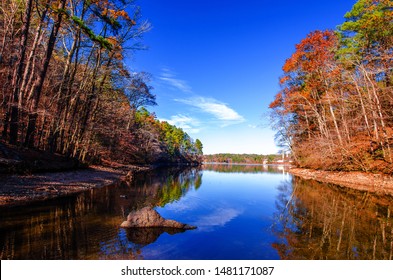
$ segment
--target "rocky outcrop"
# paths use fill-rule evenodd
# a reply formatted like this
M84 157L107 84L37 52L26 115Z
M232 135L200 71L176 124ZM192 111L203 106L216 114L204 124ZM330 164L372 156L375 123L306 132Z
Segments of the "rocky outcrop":
M130 212L128 216L126 221L121 224L121 227L128 228L174 228L187 230L188 229L194 229L197 227L178 222L173 220L164 219L158 212L150 207L144 207L142 209Z

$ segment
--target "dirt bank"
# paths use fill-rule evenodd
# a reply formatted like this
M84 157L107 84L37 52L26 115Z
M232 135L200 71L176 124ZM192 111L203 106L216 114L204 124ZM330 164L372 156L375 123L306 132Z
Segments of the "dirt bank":
M32 202L45 200L61 196L65 196L74 193L82 192L89 189L102 187L110 185L127 176L131 176L136 172L144 171L149 169L149 167L131 166L120 168L113 168L97 166L93 166L89 168L70 171L47 173L41 173L29 175L0 175L0 207L4 207L27 204Z
M289 172L297 176L307 179L311 179L316 180L321 182L332 183L337 184L342 186L359 190L371 192L380 195L389 195L393 196L393 177L385 174L373 174L361 172L346 172L324 171L307 169L297 168L291 168Z

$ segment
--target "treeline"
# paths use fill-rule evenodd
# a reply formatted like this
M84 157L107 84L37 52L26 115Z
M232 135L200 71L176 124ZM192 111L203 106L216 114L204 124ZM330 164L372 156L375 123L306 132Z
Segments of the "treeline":
M277 173L279 169L280 172L284 169L280 169L280 166L275 165L245 164L204 164L203 166L203 170L208 170L217 172L222 173L259 173L263 172L272 173Z
M20 147L33 148L58 153L85 161L104 159L129 161L124 155L137 154L137 159L146 162L154 161L156 157L144 157L140 154L169 151L171 161L178 155L183 155L193 149L182 149L179 143L166 142L170 137L163 138L160 131L152 129L150 124L143 126L137 112L143 106L156 105L155 96L149 83L149 75L145 73L135 73L126 66L125 58L133 55L134 51L142 48L141 37L150 28L149 23L141 20L139 7L132 0L3 0L0 6L0 83L1 87L0 122L1 140ZM139 146L140 142L146 142L148 137L160 139L160 151L144 151L149 145ZM167 132L178 130L167 124ZM183 133L184 138L190 138Z
M277 131L277 142L290 150L295 161L299 166L335 170L356 170L393 173L393 128L393 7L393 0L359 0L345 16L346 21L334 31L316 31L311 33L296 46L296 50L283 66L283 75L280 80L281 89L271 104L273 126Z
M194 140L185 132L182 129L172 125L165 121L161 121L157 119L154 113L151 113L143 107L138 110L135 113L132 126L134 133L134 138L132 143L137 146L139 150L129 154L126 158L134 158L134 162L144 162L147 158L149 162L179 163L198 163L202 161L203 145L199 139ZM115 157L117 158L124 157L125 155L124 150L116 149L120 154Z
M273 154L269 155L249 154L237 154L223 153L219 154L204 155L203 157L203 161L213 163L213 162L218 163L242 163L251 164L276 163L282 161L282 155ZM285 156L284 160L289 162L289 158Z

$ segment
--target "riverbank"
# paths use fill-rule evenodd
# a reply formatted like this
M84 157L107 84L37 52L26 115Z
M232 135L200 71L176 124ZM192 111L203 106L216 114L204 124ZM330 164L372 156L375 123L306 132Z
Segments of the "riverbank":
M393 177L385 174L376 174L361 172L347 172L325 171L308 169L296 168L292 168L288 171L292 174L301 177L305 179L310 179L322 182L328 183L332 183L340 185L346 187L362 191L372 192L378 195L388 195L393 196Z
M7 144L0 140L0 207L5 207L19 205L23 205L81 192L91 189L103 187L111 185L121 180L130 179L135 173L148 171L163 166L194 166L199 164L195 162L157 162L150 164L140 164L136 163L124 164L111 160L107 160L101 159L100 165L90 165L83 163L76 159L67 157L49 152L32 149L26 149L22 147Z
M0 180L0 207L4 207L20 205L25 205L31 203L37 202L81 192L95 188L99 188L111 185L121 180L127 179L127 177L131 177L137 172L148 171L154 167L146 166L126 165L128 166L107 167L99 166L92 166L88 168L72 170L72 171L53 172L39 173L24 175L17 174L13 175L1 175Z

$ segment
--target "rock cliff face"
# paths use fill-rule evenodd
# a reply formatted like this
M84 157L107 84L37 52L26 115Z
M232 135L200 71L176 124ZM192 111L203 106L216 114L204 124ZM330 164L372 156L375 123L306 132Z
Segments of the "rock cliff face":
M145 207L139 210L130 212L128 216L126 221L121 224L121 227L128 228L146 228L150 227L163 228L169 228L186 229L184 230L190 229L194 229L197 227L177 222L178 221L164 219L158 212L150 207Z

